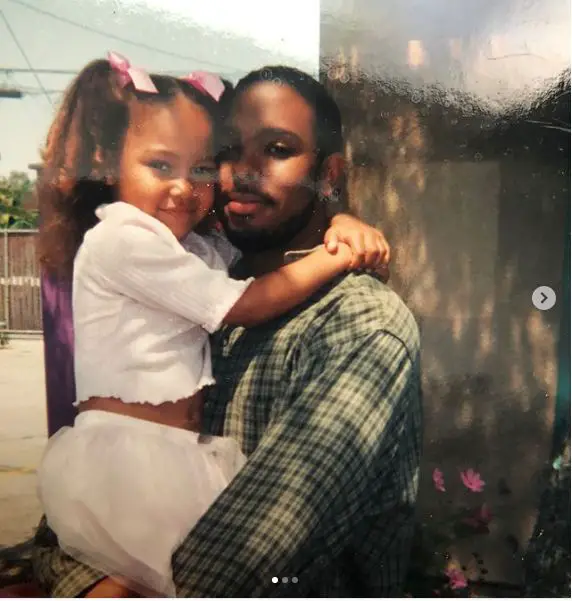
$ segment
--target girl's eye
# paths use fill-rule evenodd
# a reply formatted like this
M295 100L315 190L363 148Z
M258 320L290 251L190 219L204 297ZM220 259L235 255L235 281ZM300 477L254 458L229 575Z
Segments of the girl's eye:
M171 165L168 162L160 160L154 160L149 162L149 166L155 170L160 172L163 174L170 174L172 169Z
M283 159L288 158L294 154L294 151L290 148L280 143L276 143L272 144L269 144L266 149L266 153L276 158Z

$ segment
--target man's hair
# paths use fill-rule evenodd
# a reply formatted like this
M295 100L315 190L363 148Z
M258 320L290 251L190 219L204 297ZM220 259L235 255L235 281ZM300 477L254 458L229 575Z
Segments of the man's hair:
M98 205L115 201L115 190L124 138L129 126L130 106L134 103L168 104L179 94L205 109L212 119L215 136L222 121L221 106L208 95L199 91L191 83L170 76L150 75L158 93L138 92L131 83L123 87L108 60L96 60L85 66L66 91L61 105L50 128L43 153L43 170L38 180L37 191L41 215L41 224L39 241L41 265L51 271L67 276L71 274L74 258L86 232L98 222L94 212Z
M315 120L315 133L319 164L329 155L343 151L342 122L340 111L338 105L323 85L311 76L295 68L284 66L267 66L251 72L239 80L233 92L229 95L231 101L257 83L268 82L287 85L303 97L312 109Z

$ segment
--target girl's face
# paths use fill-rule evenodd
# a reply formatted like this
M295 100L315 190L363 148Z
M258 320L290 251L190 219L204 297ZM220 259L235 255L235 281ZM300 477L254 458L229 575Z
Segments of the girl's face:
M119 170L119 199L135 206L165 224L180 241L211 211L214 197L214 187L217 171L212 154L212 130L211 121L206 111L179 93L170 104L134 103L130 109L130 123L124 141Z

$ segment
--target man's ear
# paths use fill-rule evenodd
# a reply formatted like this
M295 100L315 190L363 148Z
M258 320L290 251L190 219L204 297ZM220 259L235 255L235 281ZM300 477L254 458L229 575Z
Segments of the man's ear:
M322 198L336 202L340 200L339 196L343 187L344 178L345 176L346 164L344 156L340 153L333 153L324 159L321 168L319 192Z
M340 153L335 153L330 155L323 161L319 183L319 194L326 208L327 214L331 217L339 213L349 212L346 191L346 162L344 156Z

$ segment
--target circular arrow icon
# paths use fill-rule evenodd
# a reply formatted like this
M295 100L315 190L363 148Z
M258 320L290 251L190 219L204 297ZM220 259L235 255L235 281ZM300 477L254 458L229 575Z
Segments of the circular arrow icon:
M554 307L556 303L556 295L555 291L551 288L547 286L540 286L533 291L532 297L532 301L534 306L538 309L544 311L548 310Z

